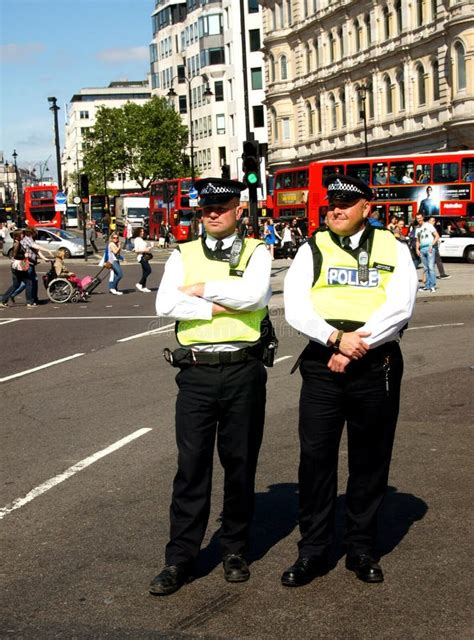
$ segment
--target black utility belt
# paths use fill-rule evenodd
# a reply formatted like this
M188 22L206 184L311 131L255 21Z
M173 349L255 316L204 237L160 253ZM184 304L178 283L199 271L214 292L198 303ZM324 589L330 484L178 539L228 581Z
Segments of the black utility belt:
M263 348L259 345L232 351L212 352L194 351L191 349L179 348L172 351L166 347L163 351L163 355L166 361L174 367L206 365L212 365L233 364L245 362L252 359L261 359L263 354Z

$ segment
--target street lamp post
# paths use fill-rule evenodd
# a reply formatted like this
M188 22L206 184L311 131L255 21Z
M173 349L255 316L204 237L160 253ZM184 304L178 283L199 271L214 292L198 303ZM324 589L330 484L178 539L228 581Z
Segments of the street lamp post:
M187 96L189 116L190 149L191 186L194 187L195 177L194 137L193 111L191 86L193 79L200 77L205 81L206 87L203 93L203 97L206 98L212 97L213 93L209 86L209 83L206 75L202 74L190 77L187 76L185 66L184 64L183 74L178 76L179 80L184 80L187 84ZM193 213L192 236L191 240L196 238L198 234L194 208ZM172 85L167 94L168 99L178 97ZM175 78L171 81L173 82Z
M58 112L60 108L57 104L57 97L48 97L48 102L52 103L50 109L54 114L55 143L56 151L57 170L58 176L58 188L61 193L62 190L62 182L61 167L60 148L59 136L58 121Z
M365 156L368 157L369 153L368 147L367 124L366 102L367 92L367 87L364 85L360 85L357 89L361 104L361 109L359 115L363 118L364 134L364 138Z
M12 156L14 160L15 177L16 185L17 198L16 199L16 222L17 226L21 226L21 220L23 212L22 201L22 197L21 180L18 169L17 163L17 159L18 155L15 149L14 150Z
M12 199L12 193L10 189L9 178L9 172L10 166L8 162L4 162L5 176L5 205L7 205L7 202L11 207Z

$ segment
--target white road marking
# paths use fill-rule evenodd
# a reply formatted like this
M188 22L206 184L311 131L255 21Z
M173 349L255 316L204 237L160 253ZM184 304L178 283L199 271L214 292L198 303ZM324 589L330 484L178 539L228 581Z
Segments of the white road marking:
M76 353L76 354L44 364L34 368L20 372L1 378L0 379L0 383L8 381L44 369L76 358L85 355L84 353Z
M22 498L18 498L8 505L0 510L0 520L13 511L22 507L55 486L79 472L105 456L110 454L137 438L152 430L151 428L143 428L88 457L72 466L62 473L53 477L35 488Z
M465 323L450 323L448 324L427 325L423 326L415 327L410 327L406 330L409 331L418 330L422 329L439 328L445 327L464 326Z
M164 333L172 332L174 329L175 323L171 323L171 324L160 327L156 329L151 330L130 336L122 339L118 339L117 342L122 343L120 342L125 342L131 340L136 339L147 336Z
M9 323L16 322L20 320L20 318L12 318L14 319L9 319L1 321L0 320L0 325L8 324Z
M290 355L286 355L288 356L283 356L274 360L274 364L276 364L287 359L290 359L294 356Z

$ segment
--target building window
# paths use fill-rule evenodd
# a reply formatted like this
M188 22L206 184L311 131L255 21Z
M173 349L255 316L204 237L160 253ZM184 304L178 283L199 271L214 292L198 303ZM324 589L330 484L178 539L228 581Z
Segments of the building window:
M419 26L418 27L423 25L423 8L424 0L416 0L416 26Z
M404 75L402 70L399 70L396 76L396 80L398 88L398 101L400 110L405 110L405 90Z
M329 48L328 52L329 56L329 63L333 63L335 59L335 40L334 35L331 31L329 34Z
M374 118L374 95L372 82L368 82L367 85L366 91L368 106L368 117L370 118Z
M331 129L334 130L337 128L337 116L336 103L335 98L333 94L330 94L329 99L330 111L330 115Z
M89 117L89 112L87 111L80 111L79 115L80 117L80 119L88 119Z
M224 64L225 60L224 47L217 47L201 51L200 56L200 61L201 67L220 64ZM196 75L195 73L191 75Z
M262 105L257 105L259 106L253 106L252 111L253 109L253 119L254 127L256 128L265 126L264 117L264 109Z
M318 132L322 133L322 120L321 105L319 97L316 101L316 118L318 130Z
M248 0L248 12L251 13L258 13L259 9L259 4L258 0Z
M314 42L315 62L315 68L318 69L320 65L320 56L319 51L318 42L316 39Z
M261 67L257 67L259 68L252 68L251 71L251 88L254 90L262 89L263 87L262 76L262 71Z
M311 49L308 43L305 47L306 70L306 74L311 72Z
M280 79L283 80L287 80L288 78L288 70L287 57L283 54L280 59Z
M273 82L275 81L275 61L274 56L270 53L269 60L269 69L270 81Z
M437 102L440 98L440 92L439 69L439 64L437 60L432 63L432 73L431 71L433 86L433 100Z
M222 14L210 14L212 15L201 16L199 19L198 30L199 28L199 38L212 35L219 35L223 33L223 25Z
M383 80L385 93L385 110L387 115L392 114L393 110L392 91L390 76L386 75Z
M307 102L306 105L306 111L307 129L308 137L313 135L314 133L314 113L309 102Z
M355 20L353 24L354 34L355 52L356 54L360 52L361 48L360 27L358 20Z
M341 26L338 30L338 36L340 51L340 58L343 58L345 55L345 50L343 32L343 31Z
M216 133L219 134L225 134L225 115L223 114L217 114L216 117Z
M249 41L250 51L254 52L255 51L259 51L261 47L260 33L260 29L253 29L249 30Z
M341 113L341 121L342 127L346 127L347 123L346 110L346 102L345 93L344 89L342 89L339 94L339 98Z
M461 42L457 42L454 47L455 53L456 76L457 82L457 89L461 90L466 88L466 70L465 51L463 46Z
M220 81L215 81L214 86L214 99L216 102L225 100L224 99L224 88L223 90L224 85L223 81L219 80Z
M390 14L389 10L387 6L385 6L383 10L383 15L384 33L384 37L385 39L389 39L391 35L390 30Z
M403 24L402 7L401 0L398 0L395 5L396 18L397 28L397 33L400 35L403 29Z
M179 112L180 114L184 114L187 113L187 100L185 95L180 95L178 99L179 101Z
M278 133L277 118L277 114L275 109L271 107L271 135L273 138L273 142L278 142Z
M372 44L372 34L371 23L370 14L366 14L364 19L366 35L366 41L368 47Z
M434 19L436 18L438 13L437 0L431 0L431 7L432 19Z
M417 79L418 101L418 106L423 106L426 102L425 78L424 66L420 63L416 68Z
M290 138L290 120L288 117L284 117L283 119L282 117L282 140L286 141L291 139Z

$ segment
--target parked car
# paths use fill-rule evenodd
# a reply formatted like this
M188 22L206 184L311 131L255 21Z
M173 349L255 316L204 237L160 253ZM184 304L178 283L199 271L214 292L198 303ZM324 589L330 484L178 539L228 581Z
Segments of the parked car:
M442 215L438 216L433 216L436 221L436 225L440 238L439 252L442 258L455 258L462 259L469 263L474 263L474 218L469 216L451 216Z
M61 248L64 249L66 258L77 257L84 257L84 248L83 239L67 231L59 229L47 227L37 229L37 237L35 241L38 245L50 251L54 252ZM3 245L2 252L5 256L11 257L13 248L13 240L10 232L8 233ZM92 253L92 249L88 247L88 253Z

